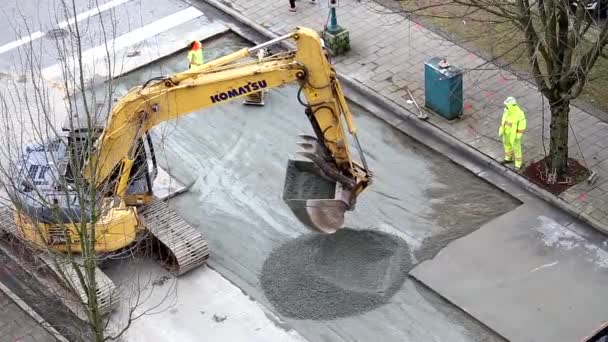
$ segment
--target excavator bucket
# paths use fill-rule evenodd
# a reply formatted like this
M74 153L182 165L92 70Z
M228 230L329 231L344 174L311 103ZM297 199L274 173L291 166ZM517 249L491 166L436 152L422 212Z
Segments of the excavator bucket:
M285 179L283 194L283 199L300 221L311 230L323 233L332 234L343 226L345 213L349 208L348 202L349 192L344 189L340 184L322 176L316 165L312 162L295 160L288 160L288 164Z

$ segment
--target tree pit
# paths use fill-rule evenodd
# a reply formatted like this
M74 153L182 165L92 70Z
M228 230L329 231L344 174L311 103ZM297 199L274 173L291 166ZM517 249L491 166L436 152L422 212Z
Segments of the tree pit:
M531 181L537 185L547 190L555 195L559 195L571 187L586 179L590 174L589 170L580 164L578 160L571 158L568 159L567 171L565 175L556 178L555 183L551 184L548 183L547 165L549 164L549 158L545 158L531 164L524 169L523 174L525 176Z

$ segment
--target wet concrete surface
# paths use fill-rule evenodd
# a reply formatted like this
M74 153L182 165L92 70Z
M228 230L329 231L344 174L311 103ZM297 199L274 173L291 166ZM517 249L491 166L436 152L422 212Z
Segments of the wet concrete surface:
M571 223L560 220L560 213L543 202L527 202L514 210L482 226L479 230L449 245L434 259L422 263L410 273L415 277L490 326L510 341L578 341L604 323L608 314L603 287L608 280L608 249L604 239L597 240L572 229Z
M372 231L376 234L391 234L399 247L381 246L390 262L383 262L396 270L384 284L369 282L369 273L374 257L360 259L360 277L347 271L357 269L335 253L356 258L357 248L374 250L374 241L358 241L351 252L344 244L330 257L319 259L320 254L305 248L312 240L325 238L313 235L297 220L281 198L287 158L295 158L297 134L312 134L312 130L296 98L296 86L287 86L270 91L265 107L247 107L239 100L182 117L159 127L153 133L159 164L185 184L195 182L190 191L173 199L171 203L185 219L201 229L208 239L211 253L210 265L251 296L276 312L303 335L313 341L366 340L410 341L501 341L500 337L407 276L410 269L421 261L432 257L450 241L474 231L483 223L516 207L516 201L359 108L352 106L367 160L375 174L375 183L360 196L355 212L347 212L346 225L352 229L346 232ZM384 291L380 300L348 310L314 315L324 304L317 299L298 302L302 311L281 308L281 298L299 295L314 296L305 276L300 281L291 277L300 270L313 268L325 284L337 285L339 296L353 292L370 296ZM122 78L118 90L123 91L154 76L184 70L185 56L175 55ZM228 53L249 44L232 36L225 36L214 41L204 43L207 58ZM278 296L268 290L275 276L277 286L288 283L288 291ZM389 257L393 247L400 252L408 251L407 257ZM283 270L277 256L288 255ZM273 265L275 272L264 272L264 266Z
M128 92L132 87L144 84L148 80L154 77L173 74L187 70L188 66L186 45L183 50L165 58L153 62L140 69L124 74L116 79L114 85L114 97L118 98ZM204 60L209 61L246 47L252 46L248 41L233 33L225 33L204 41L203 52ZM107 90L105 88L98 85L94 92L100 96L105 95ZM199 20L210 20L212 19L202 18Z
M277 317L268 312L263 306L247 296L239 289L215 271L207 267L202 267L176 278L148 257L140 259L114 260L109 264L105 271L119 287L123 297L111 319L109 327L113 331L120 331L128 321L129 312L135 307L138 318L134 320L122 339L129 342L163 342L167 341L192 342L206 341L287 342L302 342L306 340L291 328L283 326Z
M196 180L192 192L176 198L173 204L187 220L201 227L210 241L211 265L257 299L281 302L281 298L273 298L261 288L264 281L263 265L283 246L310 232L295 220L280 198L285 161L294 149L294 136L300 133L309 133L305 118L283 113L287 103L277 103L280 96L287 100L295 98L295 88L286 88L272 93L267 108L274 107L271 113L243 113L239 119L240 103L219 108L219 114L185 117L183 121L195 120L184 125L177 122L174 131L162 138L165 163L172 168L169 172L189 180ZM418 262L430 258L447 243L476 229L481 222L512 209L516 204L499 192L432 154L414 143L399 135L371 116L355 108L370 166L376 174L375 185L360 197L356 211L347 214L347 225L357 230L369 229L396 235L406 241L410 252L409 259L396 266L405 273ZM353 316L330 321L288 321L310 340L367 340L380 337L392 341L450 340L459 341L499 339L464 314L438 301L430 302L426 298L435 296L407 279L402 287L380 307L353 310ZM482 195L467 191L464 198L453 194L450 202L429 194L429 189L447 192L454 183L484 192L484 201L477 201ZM465 224L470 215L462 215L463 207L482 207L477 216L478 223ZM449 182L445 183L434 173L433 163L442 163L440 169L449 174ZM312 318L304 313L322 309L314 306L317 301L303 302L301 317ZM291 287L309 294L309 284L304 280ZM320 265L312 258L304 254L300 264ZM334 263L323 267L339 269L340 259L326 261ZM340 293L348 293L348 283L341 283ZM189 146L208 146L206 150ZM363 259L362 270L369 260ZM287 268L283 272L298 271Z

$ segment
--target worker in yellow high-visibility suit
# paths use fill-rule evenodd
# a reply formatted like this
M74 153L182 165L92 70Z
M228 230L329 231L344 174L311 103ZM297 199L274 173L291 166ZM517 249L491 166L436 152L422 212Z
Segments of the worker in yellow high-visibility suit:
M524 111L519 107L514 97L508 97L504 102L505 108L503 113L501 125L499 129L499 136L501 136L503 140L504 152L505 156L502 163L507 164L513 162L516 170L518 170L522 167L523 161L521 143L522 138L526 128L527 123Z
M188 56L187 56L189 63L189 68L192 68L194 66L198 66L203 64L203 60L202 45L199 41L195 40L190 44L190 48L188 52Z

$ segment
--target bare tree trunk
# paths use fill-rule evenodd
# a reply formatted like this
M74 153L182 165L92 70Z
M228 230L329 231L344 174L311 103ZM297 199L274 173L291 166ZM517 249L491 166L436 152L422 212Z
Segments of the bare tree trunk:
M105 326L101 316L100 309L98 304L97 285L95 278L95 272L97 267L95 259L95 255L85 255L84 260L84 268L87 275L88 285L87 289L88 301L88 308L90 311L90 324L95 336L95 342L101 342L105 341ZM94 245L90 247L94 248Z
M558 176L565 174L567 170L568 152L568 137L570 102L568 101L561 100L551 106L550 142L549 160L550 170L552 173L554 169Z

